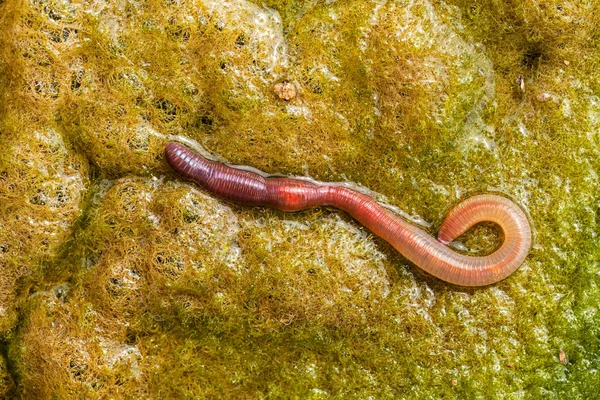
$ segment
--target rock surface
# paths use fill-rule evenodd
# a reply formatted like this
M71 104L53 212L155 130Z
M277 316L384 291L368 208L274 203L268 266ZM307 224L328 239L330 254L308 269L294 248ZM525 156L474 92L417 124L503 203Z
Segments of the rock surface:
M555 1L371 0L325 1L276 0L130 1L3 0L0 4L0 329L0 397L41 398L342 398L477 398L482 397L593 398L600 383L600 237L600 30L600 11L596 2ZM535 227L534 247L524 265L504 282L478 290L451 286L426 275L341 212L325 207L293 214L226 203L174 176L163 159L164 144L173 139L192 141L220 159L269 172L359 184L434 234L447 211L462 199L480 192L502 192L524 207ZM502 238L492 226L479 225L461 238L462 246L474 255L492 251ZM279 82L293 82L296 96L283 102L273 90Z

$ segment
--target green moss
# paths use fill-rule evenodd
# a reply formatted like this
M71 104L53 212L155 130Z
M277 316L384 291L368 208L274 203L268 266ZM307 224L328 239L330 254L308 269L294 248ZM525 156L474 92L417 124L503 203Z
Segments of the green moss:
M88 179L88 168L87 161L66 144L59 133L51 128L38 129L31 127L13 131L9 125L3 131L0 144L4 150L0 156L0 250L0 262L3 272L0 284L1 290L0 302L3 306L0 318L2 332L8 332L15 323L16 311L14 307L18 281L26 275L34 274L38 276L43 269L43 264L59 255L61 246L71 233L74 224L80 216L83 195Z
M573 1L351 1L341 2L271 0L259 5L247 1L199 2L150 0L123 5L12 1L0 3L0 188L0 330L9 348L5 383L22 398L336 397L439 398L505 397L593 398L600 383L600 317L596 303L600 295L600 184L599 6ZM174 177L163 159L163 148L170 135L186 136L221 158L275 173L306 175L325 181L353 181L414 218L427 221L432 236L451 206L477 192L501 192L525 207L535 227L535 244L523 266L507 280L479 290L450 286L425 274L341 212L324 207L294 214L230 205ZM503 239L495 228L480 224L460 239L473 255L490 251ZM299 94L286 103L272 89L284 79L293 83Z
M0 395L5 398L9 398L15 395L15 391L16 387L12 376L9 370L6 359L3 354L3 356L0 360Z

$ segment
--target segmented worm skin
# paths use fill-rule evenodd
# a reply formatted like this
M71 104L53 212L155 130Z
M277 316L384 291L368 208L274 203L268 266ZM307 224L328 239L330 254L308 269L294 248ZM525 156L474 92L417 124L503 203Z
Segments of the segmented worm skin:
M368 229L388 242L410 261L430 274L444 281L461 286L485 286L504 279L517 269L528 254L532 241L532 233L528 219L522 209L506 198L491 194L476 195L465 200L450 211L441 225L437 239L402 218L367 195L347 187L284 177L266 177L254 172L229 166L222 163L208 160L179 143L169 142L165 149L167 161L179 175L200 185L207 190L224 199L251 206L269 206L285 211L298 211L322 205L331 205L347 212ZM460 254L446 245L464 233L475 224L484 221L494 222L500 226L504 234L503 245L493 253L485 256L471 256Z

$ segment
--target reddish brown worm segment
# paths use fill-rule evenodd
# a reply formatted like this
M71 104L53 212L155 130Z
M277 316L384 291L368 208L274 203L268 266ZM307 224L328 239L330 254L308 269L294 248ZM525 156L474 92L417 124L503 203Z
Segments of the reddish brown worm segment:
M179 143L169 142L165 149L167 161L176 172L184 178L195 182L207 190L224 199L251 206L269 206L285 211L297 211L323 205L331 205L347 212L368 229L388 242L410 261L430 274L449 283L464 286L483 286L497 282L507 277L519 267L529 252L532 241L532 231L527 217L521 208L506 198L498 195L484 194L470 197L451 210L440 227L437 240L421 229L411 224L367 195L344 186L284 177L265 177L255 172L234 167L206 159ZM500 226L504 234L504 241L496 251L486 256L471 256L460 254L446 245L464 233L475 224L484 221L493 222Z

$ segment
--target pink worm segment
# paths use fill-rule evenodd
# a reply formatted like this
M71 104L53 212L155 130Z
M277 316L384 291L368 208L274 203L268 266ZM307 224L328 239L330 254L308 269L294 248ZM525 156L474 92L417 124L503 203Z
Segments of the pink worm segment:
M388 242L409 260L433 276L450 283L463 286L485 286L499 281L510 275L521 265L528 253L532 242L532 233L528 219L522 209L508 199L498 195L486 194L470 197L451 210L441 225L437 240L421 229L409 223L367 195L346 187L283 177L264 177L254 172L229 166L222 163L208 160L179 143L169 142L165 149L167 161L179 175L200 185L207 190L224 199L251 206L269 206L285 211L298 211L322 205L331 205L347 212L368 229ZM488 221L498 224L504 232L504 241L500 248L486 256L467 256L454 251L446 245L464 233L475 224L484 221Z

